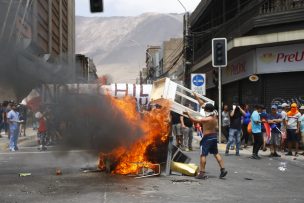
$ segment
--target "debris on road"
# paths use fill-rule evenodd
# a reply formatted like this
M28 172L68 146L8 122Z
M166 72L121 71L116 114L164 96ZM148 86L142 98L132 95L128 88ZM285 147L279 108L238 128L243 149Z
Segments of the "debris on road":
M279 165L278 169L283 172L287 170L286 162L280 162L280 167Z
M172 161L171 164L171 170L182 174L185 175L192 176L196 176L198 172L198 166L194 164L190 163L190 164L181 163Z
M84 173L97 173L102 172L102 170L98 168L94 167L88 167L86 168L81 168L81 171Z
M62 175L62 173L61 169L56 169L56 175Z
M19 177L22 177L31 176L31 173L19 173Z

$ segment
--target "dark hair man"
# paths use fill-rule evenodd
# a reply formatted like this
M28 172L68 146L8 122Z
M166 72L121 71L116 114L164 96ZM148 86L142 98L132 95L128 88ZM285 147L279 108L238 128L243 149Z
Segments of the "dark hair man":
M229 139L226 147L226 151L225 154L228 155L229 153L229 149L231 145L234 141L235 139L236 147L236 156L239 156L240 145L241 141L240 135L241 135L242 126L241 119L242 121L242 116L246 116L246 112L239 106L233 105L233 109L230 113L230 124L229 135Z
M16 104L12 103L11 106L11 110L8 112L7 117L9 125L10 136L10 140L9 145L10 151L14 151L18 150L17 144L19 133L19 125L22 121L19 120L19 113L15 110L17 109Z
M205 104L194 92L194 96L199 103L204 109L206 116L202 118L198 119L192 117L189 113L190 112L185 112L185 114L189 117L192 122L202 124L204 131L204 135L200 143L201 152L200 163L200 171L198 175L195 177L198 179L206 179L207 177L205 172L206 160L208 153L213 154L218 163L220 167L220 176L218 177L222 178L226 176L227 172L224 167L224 162L221 156L219 155L217 145L217 135L216 128L218 124L217 117L215 111L215 109L213 105L209 103Z
M261 105L256 105L255 107L255 111L253 112L251 116L252 134L254 138L254 143L253 148L252 159L260 159L259 155L258 157L258 152L260 148L263 144L263 140L261 123L262 123L260 116L261 111L262 113L263 106Z

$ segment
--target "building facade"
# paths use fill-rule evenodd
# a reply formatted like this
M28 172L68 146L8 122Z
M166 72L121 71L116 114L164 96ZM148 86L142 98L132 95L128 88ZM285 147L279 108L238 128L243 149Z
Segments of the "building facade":
M159 76L158 78L167 77L168 77L173 80L180 83L183 81L184 73L184 68L183 63L184 65L183 54L183 39L181 38L173 38L167 41L164 41L161 47L160 54L159 70L157 71Z
M234 1L224 0L207 0L200 3L194 12L190 15L191 32L193 36L193 63L190 72L207 73L207 96L217 101L218 96L217 89L215 68L212 67L211 58L211 38L222 37L228 38L228 66L222 69L222 92L223 103L228 104L236 103L253 105L258 103L262 103L268 107L272 104L280 104L284 102L290 103L294 101L300 104L304 104L304 95L303 91L304 81L300 79L304 77L304 0L260 0L254 1L238 0ZM248 78L253 75L257 75L258 80L253 82Z
M161 47L159 46L148 46L148 47L146 50L146 63L147 75L145 79L144 77L144 82L148 84L151 84L158 76L159 78L160 72L159 64L160 58L160 51Z
M69 0L0 0L0 42L5 47L14 55L8 63L10 67L15 67L20 75L24 76L25 84L20 84L12 89L18 89L17 95L23 96L22 93L42 83L71 82L75 81L75 0ZM32 82L28 82L30 78Z
M96 83L98 79L96 66L95 65L93 61L94 60L90 58L80 54L76 54L76 83Z

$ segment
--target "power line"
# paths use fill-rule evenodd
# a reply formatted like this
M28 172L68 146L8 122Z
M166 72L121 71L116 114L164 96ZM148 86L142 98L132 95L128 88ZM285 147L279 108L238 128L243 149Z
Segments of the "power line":
M226 22L217 26L214 27L217 27L222 26L224 24L237 17L242 13L245 13L243 12L250 9L248 8L252 9L252 7L254 7L263 3L265 2L263 1L261 2L255 3L253 4L256 4L251 7L246 7L239 13L235 16ZM221 17L223 16L219 16L219 17L212 18L208 23L202 24L198 27L194 28L197 30L200 29L209 24L210 24L211 21L215 21L223 18ZM232 9L231 9L225 12L226 15L234 12L238 9L237 7ZM249 2L253 2L251 0L247 0L247 1L241 3L240 6L241 7L249 3ZM195 34L199 34L201 33L203 34L207 31L196 31L198 32L193 31L191 33ZM215 28L213 27L211 28L209 29L211 29Z

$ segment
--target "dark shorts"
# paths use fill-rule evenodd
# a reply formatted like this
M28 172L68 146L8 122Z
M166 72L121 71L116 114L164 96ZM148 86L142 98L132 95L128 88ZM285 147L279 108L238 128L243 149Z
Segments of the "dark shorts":
M207 153L214 154L218 154L217 139L217 134L207 134L209 135L204 135L203 139L200 142L201 156L206 156L209 154Z
M296 134L296 129L288 129L286 130L287 134L287 141L291 141L300 142L300 136Z

